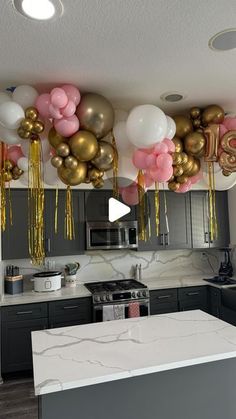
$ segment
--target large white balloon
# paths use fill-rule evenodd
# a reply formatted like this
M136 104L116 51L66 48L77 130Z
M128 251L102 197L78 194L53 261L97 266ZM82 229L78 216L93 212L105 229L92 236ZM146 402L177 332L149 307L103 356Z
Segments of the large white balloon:
M120 121L115 124L113 128L113 131L116 142L117 149L119 154L121 158L124 156L131 157L134 150L133 146L129 140L126 130L126 122L124 121Z
M2 103L0 106L0 124L9 129L17 129L19 126L21 121L24 117L24 111L22 107L17 103L13 101L7 101L9 102Z
M55 185L59 183L59 177L58 179L57 169L56 169L52 166L50 161L44 165L44 183L48 185Z
M167 129L167 120L165 115L163 111L159 108L153 105L147 105L143 105L133 108L130 113L127 120L127 131L128 137L133 144L137 147L148 147L160 142L165 138Z
M175 122L172 118L167 115L166 114L167 124L166 138L171 139L175 136L176 130L176 126Z
M17 162L17 166L22 170L25 172L29 171L28 170L28 158L24 157L20 157Z
M0 125L0 137L3 142L9 145L18 144L22 141L18 135L16 130L10 130Z
M11 101L11 98L9 94L4 92L0 92L0 105L3 103Z
M38 93L36 89L31 86L27 85L22 85L17 87L16 87L13 93L13 100L23 107L23 109L26 109L27 107L34 106L35 103L38 96Z

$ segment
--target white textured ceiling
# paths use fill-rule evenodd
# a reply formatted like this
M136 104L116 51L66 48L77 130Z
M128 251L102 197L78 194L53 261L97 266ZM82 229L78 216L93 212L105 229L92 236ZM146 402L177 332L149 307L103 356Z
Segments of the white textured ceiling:
M25 83L37 85L46 88L50 84L72 82L78 85L82 91L93 91L104 94L112 101L115 107L128 109L134 105L142 103L153 103L170 112L177 111L195 104L202 105L214 102L223 105L227 111L234 111L236 107L236 49L226 52L214 52L208 48L208 41L211 36L225 28L236 27L236 0L73 0L62 0L65 9L62 17L57 21L39 22L26 19L17 13L13 8L11 0L0 0L0 87ZM160 94L174 90L182 93L187 97L180 104L166 105L160 100Z

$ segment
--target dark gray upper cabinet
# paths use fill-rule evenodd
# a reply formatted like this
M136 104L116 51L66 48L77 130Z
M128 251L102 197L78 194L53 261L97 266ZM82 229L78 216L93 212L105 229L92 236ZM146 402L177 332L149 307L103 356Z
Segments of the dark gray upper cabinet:
M192 228L192 232L193 248L215 248L226 247L230 244L229 228L228 205L228 198L226 190L225 192L216 191L216 210L218 230L218 236L216 241L212 241L212 235L210 230L209 219L208 192L204 191L195 191L191 193L191 208Z
M45 218L46 222L45 235L45 247L47 256L55 256L76 255L84 253L85 247L85 228L84 205L84 191L72 190L73 208L75 235L75 240L67 240L65 237L65 212L66 194L66 190L60 190L58 198L58 232L55 234L55 190L47 190L45 193Z
M85 215L87 221L109 221L108 218L109 199L113 196L112 190L93 190L85 192ZM131 206L131 212L125 216L120 219L120 221L131 221L136 220L136 206Z

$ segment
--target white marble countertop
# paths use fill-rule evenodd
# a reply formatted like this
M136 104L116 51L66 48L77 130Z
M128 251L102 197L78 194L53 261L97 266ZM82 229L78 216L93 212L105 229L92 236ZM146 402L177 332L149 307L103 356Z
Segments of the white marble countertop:
M204 363L236 357L236 328L222 321L199 310L122 320L32 332L32 339L35 394L39 395L106 382Z

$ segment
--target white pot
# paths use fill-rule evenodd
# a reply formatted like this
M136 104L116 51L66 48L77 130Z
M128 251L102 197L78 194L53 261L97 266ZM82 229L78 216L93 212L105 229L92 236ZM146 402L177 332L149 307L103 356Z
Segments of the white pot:
M68 287L76 287L77 285L77 279L76 275L66 275L65 278L65 286Z
M42 272L34 274L34 278L30 280L34 282L34 291L39 292L48 292L57 290L61 288L61 272L53 271L45 271L47 272Z

